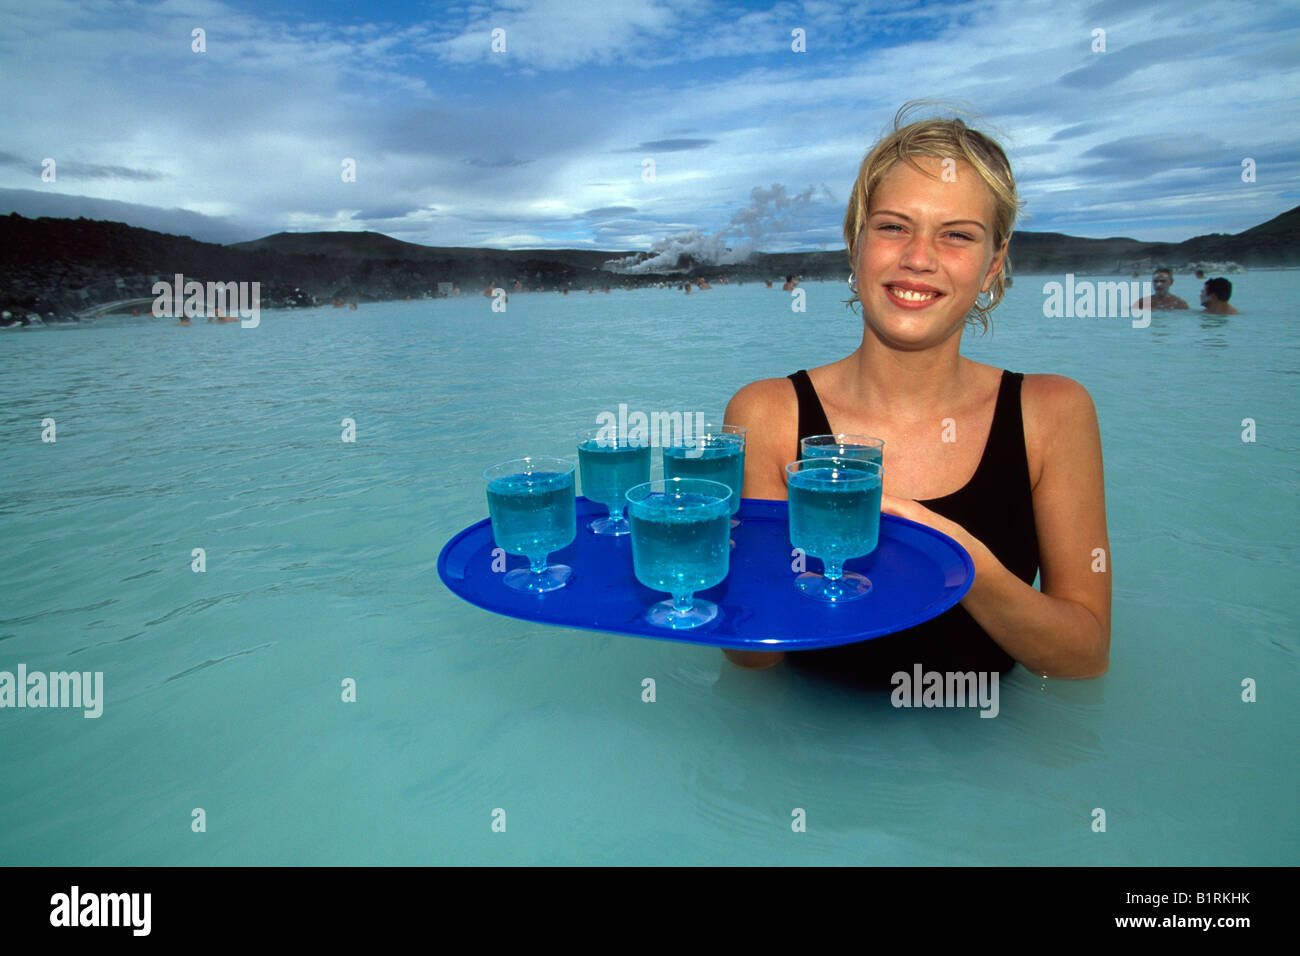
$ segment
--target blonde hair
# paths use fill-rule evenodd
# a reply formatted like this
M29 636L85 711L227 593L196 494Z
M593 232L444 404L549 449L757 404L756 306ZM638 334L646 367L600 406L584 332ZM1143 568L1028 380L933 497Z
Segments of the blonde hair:
M864 157L851 193L844 223L844 229L851 269L856 269L858 246L868 215L871 195L883 177L899 162L905 162L929 176L915 158L922 156L944 159L959 159L968 163L988 186L994 198L993 239L995 254L1009 242L1022 203L1019 199L1009 162L1001 146L989 136L966 125L961 118L933 118L906 123L908 116L920 107L943 105L928 100L913 100L903 105L895 115L892 131L879 140ZM1004 259L1003 266L992 281L989 305L972 307L971 320L987 331L990 314L1003 297L1009 260Z

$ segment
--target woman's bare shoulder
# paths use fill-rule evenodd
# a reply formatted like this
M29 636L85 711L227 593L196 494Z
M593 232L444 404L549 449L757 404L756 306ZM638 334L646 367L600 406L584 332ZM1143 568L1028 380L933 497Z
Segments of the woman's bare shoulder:
M1086 388L1078 382L1066 376L1050 374L1025 374L1022 388L1022 406L1027 420L1032 417L1036 426L1055 427L1079 424L1081 420L1096 419L1095 408L1091 397Z
M1050 374L1025 374L1023 382L1021 400L1027 455L1032 486L1036 487L1048 460L1067 467L1083 461L1099 460L1101 452L1099 423L1093 400L1085 387L1069 377Z
M728 405L726 417L728 422L733 421L733 413L738 416L766 418L791 410L795 395L792 382L787 378L771 378L754 381L744 386L735 393Z
M784 467L790 460L798 438L798 414L796 394L789 378L772 378L753 382L740 389L727 405L725 422L747 428L746 442L744 497L782 500L785 496Z
M725 422L747 428L747 468L753 466L763 475L765 483L770 476L766 474L778 465L782 466L790 460L789 449L798 443L798 403L793 384L788 378L773 378L756 381L746 385L733 396L725 411ZM775 489L769 488L762 493L754 492L750 496L773 496Z

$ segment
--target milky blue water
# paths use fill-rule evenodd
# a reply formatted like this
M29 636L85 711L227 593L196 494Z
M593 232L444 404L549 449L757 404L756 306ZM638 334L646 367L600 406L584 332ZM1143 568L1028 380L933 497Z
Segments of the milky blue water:
M98 720L70 710L0 709L0 864L838 863L865 864L1294 864L1300 861L1297 791L1297 452L1300 448L1300 272L1257 272L1233 277L1240 317L1158 313L1146 330L1121 319L1044 319L1042 279L1019 275L989 337L966 336L969 356L1014 371L1064 373L1089 387L1101 416L1115 591L1110 673L1091 681L1046 681L1018 667L1003 682L996 720L969 709L893 709L887 698L825 685L785 667L740 672L715 649L531 624L482 612L447 593L434 572L439 548L453 533L487 515L483 467L522 455L576 456L572 436L604 410L701 412L715 422L740 384L841 358L860 342L860 319L842 308L843 283L807 284L807 313L792 313L789 295L752 285L689 295L664 291L512 296L504 314L481 297L266 314L259 329L123 318L84 327L0 332L0 669L103 671L106 701ZM41 441L44 418L56 420L55 443ZM1256 703L1242 702L1244 679L1256 681ZM643 702L643 678L655 679L656 701ZM807 832L791 830L796 808L806 812Z

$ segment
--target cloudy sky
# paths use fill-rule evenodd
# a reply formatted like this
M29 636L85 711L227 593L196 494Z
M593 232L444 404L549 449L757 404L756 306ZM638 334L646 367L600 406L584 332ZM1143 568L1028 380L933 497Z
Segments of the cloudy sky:
M158 2L0 0L0 212L112 219L224 243L281 231L372 230L427 245L641 249L686 230L768 251L841 248L840 224L858 162L905 100L939 96L969 103L1007 146L1027 207L1021 229L1156 240L1246 229L1300 203L1300 8L1293 2L995 0L748 3L697 0L488 0L467 3L325 0L164 0ZM1241 181L1245 158L1254 159L1256 182ZM46 158L55 160L55 182L41 180ZM347 159L355 160L355 182L342 181ZM206 52L195 52L194 30L202 29Z

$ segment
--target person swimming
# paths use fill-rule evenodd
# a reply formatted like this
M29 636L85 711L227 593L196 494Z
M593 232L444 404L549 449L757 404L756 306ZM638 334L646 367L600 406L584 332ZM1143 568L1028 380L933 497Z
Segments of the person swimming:
M1169 291L1174 282L1172 271L1166 267L1158 267L1153 272L1152 279L1153 295L1141 299L1133 311L1137 312L1149 308L1153 310L1180 310L1189 309L1188 303L1177 296L1172 295Z
M800 438L821 433L872 435L885 440L882 511L932 527L958 541L974 559L975 581L958 606L918 627L844 647L785 654L726 650L727 658L741 667L758 668L779 663L884 688L898 671L1008 671L1017 661L1040 676L1090 678L1108 670L1111 594L1101 443L1095 406L1083 385L1059 375L1015 373L970 360L959 353L964 326L983 325L1004 294L1004 265L1020 202L1007 156L996 142L957 119L905 120L918 103L908 103L895 116L894 129L866 154L853 187L844 224L851 269L852 306L862 308L863 338L855 352L830 364L744 385L730 401L724 421L748 428L743 497L785 500L785 464L797 458ZM1032 586L1042 565L1042 590Z
M793 291L799 284L797 279L792 275L787 275L785 282L782 288L783 291Z
M1223 315L1241 314L1236 308L1228 304L1232 291L1232 283L1225 278L1217 277L1206 281L1202 288L1200 295L1200 300L1204 313Z

